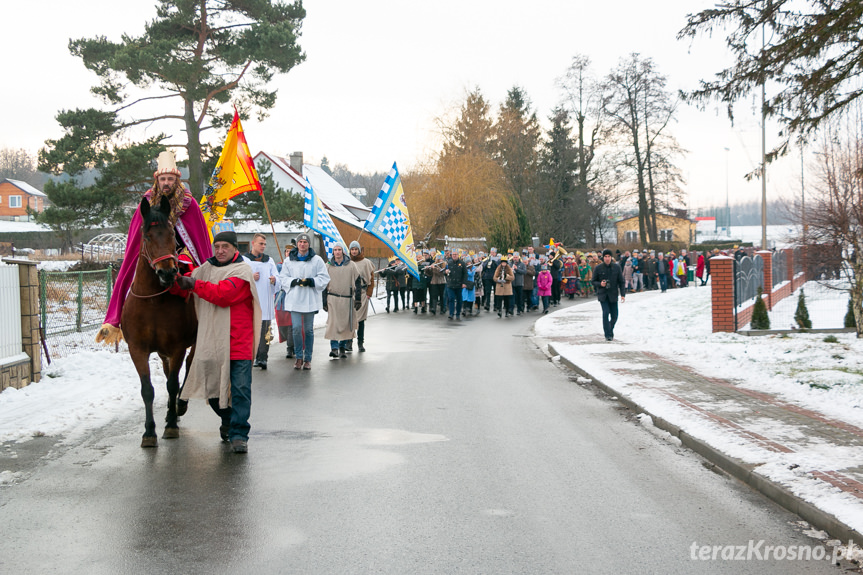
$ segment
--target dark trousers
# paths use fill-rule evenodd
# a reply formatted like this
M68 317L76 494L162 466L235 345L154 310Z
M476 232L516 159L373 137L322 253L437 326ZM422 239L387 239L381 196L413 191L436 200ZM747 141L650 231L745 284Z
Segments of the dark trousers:
M365 320L363 320L358 322L357 335L357 340L359 345L362 345L364 341L364 336Z
M415 308L418 305L425 307L427 304L427 288L415 288L413 291L413 302Z
M429 286L430 300L430 305L432 310L440 309L441 313L445 312L444 303L444 292L445 284L432 284Z
M483 301L482 299L483 307L488 311L492 300L493 294L493 288L494 284L493 280L489 279L483 279Z
M508 315L512 313L512 305L513 295L500 295L502 296L495 295L494 302L494 311L504 311Z
M387 289L386 294L387 298L386 309L389 310L390 306L390 302L391 296L394 301L394 311L398 311L399 307L399 295L398 288L392 290Z
M408 288L406 287L400 287L399 290L402 302L402 306L404 310L408 308Z
M511 310L513 307L520 313L524 311L524 297L523 299L524 291L523 286L513 286L513 292Z
M240 439L248 441L248 435L250 428L249 421L251 405L252 360L230 360L231 396L231 407L223 409L219 408L219 398L212 398L208 400L209 405L221 418L222 424L229 427L229 440Z
M551 301L556 304L560 302L561 286L561 279L553 279L552 286L551 285L552 290Z
M255 361L266 363L268 358L268 345L266 342L265 334L269 332L271 324L271 320L262 320L261 325L260 340L256 355Z
M668 274L661 274L657 276L659 281L659 286L662 292L666 291L668 287Z
M456 288L446 287L447 302L450 318L454 314L460 317L462 310L463 302L461 298L461 288Z
M602 309L603 327L605 338L613 338L614 333L613 332L618 316L618 301L611 302L604 300L600 301Z

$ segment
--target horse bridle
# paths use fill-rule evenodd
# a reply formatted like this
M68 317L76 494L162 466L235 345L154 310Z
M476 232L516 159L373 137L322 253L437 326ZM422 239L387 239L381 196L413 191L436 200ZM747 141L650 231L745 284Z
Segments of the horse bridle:
M168 254L155 258L153 258L149 253L146 239L144 239L140 255L144 257L152 269L156 272L156 264L167 259L173 259L178 269L179 267L179 261L176 247L173 253ZM169 291L172 286L170 286L162 291L152 295L142 296L134 293L130 286L129 294L140 299L145 299L155 297L163 294Z

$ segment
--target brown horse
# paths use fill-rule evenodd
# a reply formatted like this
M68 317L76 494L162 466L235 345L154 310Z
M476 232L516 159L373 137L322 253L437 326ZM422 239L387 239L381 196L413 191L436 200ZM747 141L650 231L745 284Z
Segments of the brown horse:
M150 379L149 358L154 351L160 355L167 380L167 388L169 396L164 439L179 438L178 416L179 372L188 348L193 347L186 362L187 370L194 354L194 346L197 330L197 322L193 300L168 293L179 272L174 228L169 221L170 202L164 197L158 209L152 209L149 202L145 197L139 206L142 219L142 246L138 258L134 279L122 311L121 324L131 357L141 381L141 393L146 409L145 432L142 438L141 447L156 447L158 442L153 413L154 390Z

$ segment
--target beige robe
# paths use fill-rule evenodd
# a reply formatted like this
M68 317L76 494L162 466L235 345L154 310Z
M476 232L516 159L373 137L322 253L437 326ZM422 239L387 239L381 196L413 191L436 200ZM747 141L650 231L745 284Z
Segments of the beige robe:
M354 264L356 265L360 275L368 286L373 289L374 285L374 278L375 266L368 258L364 258L361 260L354 260ZM362 304L360 309L356 313L358 321L363 321L367 319L369 307L369 297L366 290L362 295Z
M358 313L353 309L355 284L356 280L359 276L359 272L354 262L350 261L345 265L327 265L327 270L330 276L330 281L327 287L327 298L328 314L325 335L325 339L341 341L353 339L358 325Z
M198 327L194 359L181 394L181 399L201 398L206 400L218 397L220 409L230 407L231 390L230 371L230 308L220 307L195 295L195 305L198 321ZM253 344L251 348L252 358L259 345L261 318L261 309L251 267L242 258L232 264L220 268L206 262L191 274L197 280L217 283L231 277L235 277L249 283L251 293L254 299L252 333Z

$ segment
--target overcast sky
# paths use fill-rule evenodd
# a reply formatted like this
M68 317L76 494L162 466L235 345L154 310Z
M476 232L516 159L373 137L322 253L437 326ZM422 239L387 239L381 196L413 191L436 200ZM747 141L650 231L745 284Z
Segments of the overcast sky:
M308 58L291 72L275 79L280 96L268 119L261 123L252 118L242 119L251 150L285 155L302 150L308 163L317 163L326 155L331 165L342 162L355 171L387 171L395 160L404 171L437 147L435 119L462 102L466 92L478 86L495 111L513 85L524 87L544 125L562 96L555 83L577 53L591 57L594 75L604 76L632 51L653 59L672 90L692 88L728 61L721 38L701 38L693 44L674 39L689 13L711 5L713 1L689 0L590 2L579 0L535 0L531 3L506 0L438 0L430 3L387 0L305 0L306 12L300 42ZM61 136L54 117L59 109L102 105L88 93L96 78L68 53L68 39L103 35L118 41L121 34L140 35L145 22L155 16L154 0L88 0L84 2L33 0L4 4L4 32L0 37L7 82L0 94L4 118L0 147L25 148L35 153L47 139ZM733 128L722 109L713 104L705 113L683 105L672 133L689 153L682 162L690 208L725 203L727 185L731 203L761 198L760 182L744 182L743 175L759 166L761 138L753 97L741 105ZM769 170L768 197L800 194L800 155L796 152ZM170 133L173 144L183 141L180 124L162 124L150 130ZM768 149L775 140L776 130L768 124ZM216 141L224 136L208 132Z

